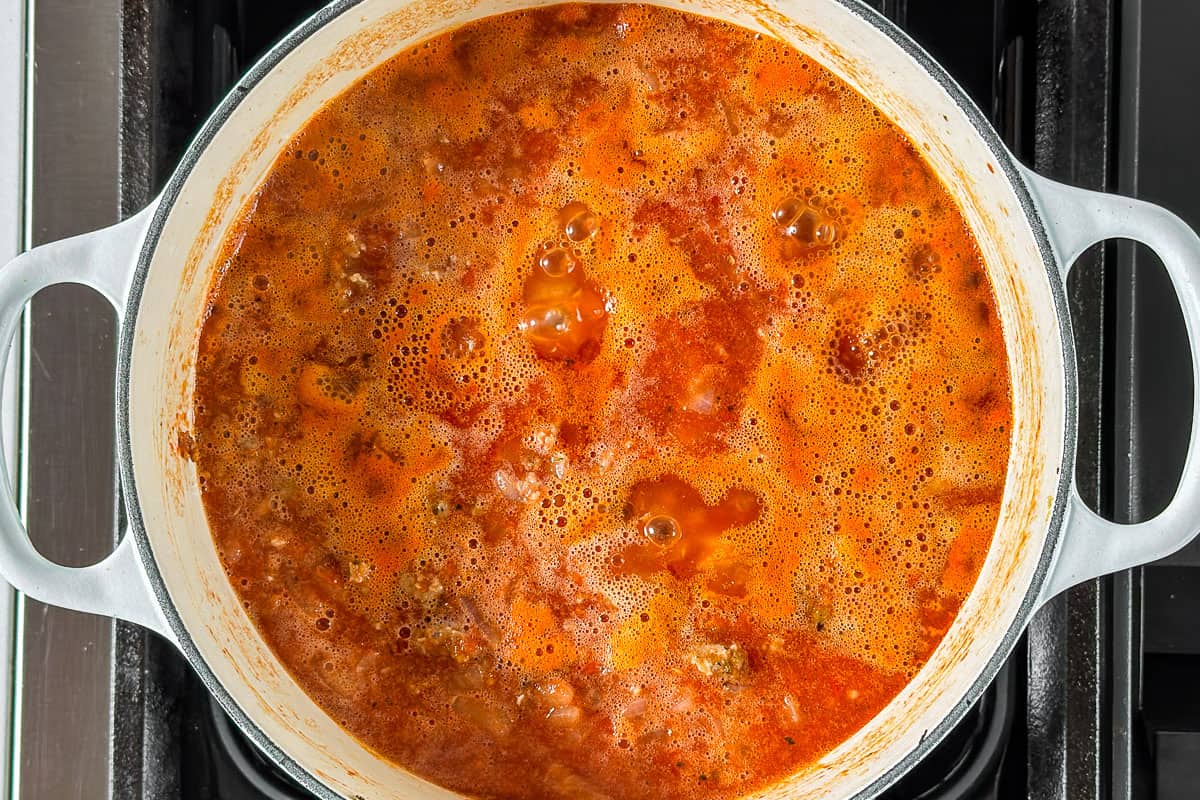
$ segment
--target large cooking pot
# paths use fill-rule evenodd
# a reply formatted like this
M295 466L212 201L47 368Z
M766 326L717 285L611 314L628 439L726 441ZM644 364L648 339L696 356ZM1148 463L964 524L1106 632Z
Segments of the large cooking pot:
M10 343L23 305L41 288L60 282L80 282L100 290L120 312L118 443L129 530L113 554L95 566L68 569L43 559L31 545L12 501L0 501L0 573L18 589L43 602L141 623L175 643L240 728L273 760L320 798L426 798L454 796L379 758L358 743L304 694L255 630L222 570L206 521L194 465L177 445L191 418L195 349L218 247L244 201L289 139L319 107L380 63L413 43L482 16L542 3L532 0L341 0L314 16L271 51L228 96L203 129L160 198L140 214L114 227L32 250L0 269L0 342ZM936 744L986 689L1039 605L1074 583L1164 556L1189 541L1200 526L1200 425L1194 424L1181 489L1164 512L1150 522L1125 527L1103 521L1084 506L1073 483L1078 405L1071 328L1064 291L1065 276L1075 258L1093 243L1115 237L1139 240L1158 252L1178 292L1192 345L1194 376L1200 377L1200 239L1173 214L1138 201L1066 187L1035 175L1016 162L960 87L901 31L855 0L656 0L667 5L724 19L786 40L842 77L897 122L924 154L961 206L980 244L995 292L1008 349L1014 406L1011 455L997 533L976 585L940 646L908 686L864 728L813 766L761 793L765 797L870 797L889 785Z

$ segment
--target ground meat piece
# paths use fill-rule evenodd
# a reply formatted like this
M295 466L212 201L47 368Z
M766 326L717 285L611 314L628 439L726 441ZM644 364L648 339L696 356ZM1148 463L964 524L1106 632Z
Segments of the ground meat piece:
M477 648L468 639L464 632L448 625L434 624L414 634L411 641L412 649L429 658L449 658L461 664L468 663Z
M371 572L371 566L369 562L358 559L352 559L347 566L347 576L350 581L354 583L362 583L368 578Z
M424 572L404 574L400 579L400 585L403 591L410 595L420 602L427 604L432 603L440 599L444 593L445 589L444 585L436 574Z
M689 662L705 677L720 676L737 677L749 672L749 659L744 649L737 642L729 645L713 644L698 645L690 650L688 654Z

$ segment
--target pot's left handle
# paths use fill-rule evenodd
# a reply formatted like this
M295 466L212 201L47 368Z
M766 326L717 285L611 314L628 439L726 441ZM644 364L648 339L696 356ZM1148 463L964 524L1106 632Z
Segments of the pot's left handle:
M110 555L95 565L76 568L59 565L43 557L32 545L15 502L5 459L0 460L0 575L19 591L46 604L123 619L149 628L174 639L145 572L133 535L125 535ZM44 245L26 252L0 268L0 355L8 354L25 305L39 290L55 284L74 283L90 286L105 296L122 319L139 249L154 210L153 206L113 227ZM3 374L0 370L0 398L3 394Z
M1089 579L1153 561L1181 549L1200 532L1200 238L1182 219L1165 209L1140 200L1071 187L1023 170L1026 182L1042 208L1049 235L1065 274L1088 247L1108 239L1126 239L1144 243L1159 256L1176 290L1185 321L1192 358L1193 412L1188 451L1181 479L1172 501L1158 516L1144 522L1126 525L1109 522L1088 509L1072 483L1060 551L1041 593L1043 603L1071 586Z

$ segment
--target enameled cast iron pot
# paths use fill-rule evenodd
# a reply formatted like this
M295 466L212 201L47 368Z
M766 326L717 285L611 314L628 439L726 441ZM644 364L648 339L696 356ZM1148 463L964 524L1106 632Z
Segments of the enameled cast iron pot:
M100 290L121 313L118 384L119 463L130 528L111 556L90 568L65 568L45 560L31 547L15 505L0 501L0 571L16 588L46 603L131 620L153 629L177 645L232 718L269 757L320 798L429 798L454 796L375 756L340 728L302 692L256 632L222 571L206 522L194 467L176 444L191 419L194 353L218 246L247 196L291 137L320 106L402 48L482 16L539 4L539 0L341 0L314 16L270 52L227 97L203 129L160 198L140 214L112 228L32 250L0 269L0 342L10 343L23 306L40 288L61 282L80 282ZM1188 542L1200 526L1200 425L1194 425L1181 487L1170 506L1153 521L1125 527L1106 522L1086 509L1073 485L1078 406L1071 329L1064 292L1065 274L1081 251L1104 238L1138 239L1157 251L1177 288L1192 346L1194 376L1200 376L1200 239L1171 213L1141 202L1069 188L1037 176L1017 163L958 85L902 32L855 0L656 0L778 36L833 70L896 121L925 155L965 212L984 254L1005 332L1014 395L1013 441L998 531L976 586L946 637L913 681L867 726L812 767L762 793L769 798L867 798L887 787L940 740L990 683L1038 606L1072 584L1164 556Z

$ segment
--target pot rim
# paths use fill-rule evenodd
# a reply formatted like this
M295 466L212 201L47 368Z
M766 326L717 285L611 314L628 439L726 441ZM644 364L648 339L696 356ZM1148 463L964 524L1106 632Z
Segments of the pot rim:
M236 112L242 101L277 65L316 32L364 0L335 0L298 25L248 70L212 112L187 149L157 200L157 206L140 248L130 286L125 318L121 326L117 362L117 439L119 471L129 524L148 582L184 656L209 691L248 739L294 780L321 800L342 800L340 796L277 746L235 701L214 674L178 614L156 562L141 513L133 467L129 415L131 361L142 294L161 232L187 179L219 129ZM1057 490L1043 549L1016 616L986 664L962 697L934 729L924 732L918 745L851 799L866 800L884 791L925 757L959 723L998 674L1037 609L1040 592L1058 549L1074 474L1078 420L1077 377L1073 335L1066 295L1066 283L1038 206L1021 175L1016 157L1008 149L983 113L951 75L900 27L860 0L828 0L844 7L859 20L883 33L910 57L949 95L994 156L1016 196L1042 256L1058 327L1064 370L1064 438Z

